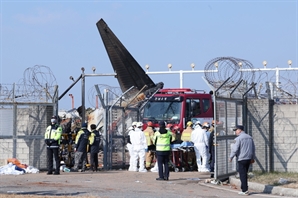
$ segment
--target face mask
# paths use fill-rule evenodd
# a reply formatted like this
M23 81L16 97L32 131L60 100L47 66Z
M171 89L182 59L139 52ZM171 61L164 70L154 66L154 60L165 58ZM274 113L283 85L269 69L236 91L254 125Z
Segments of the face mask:
M56 119L51 119L51 123L56 123Z

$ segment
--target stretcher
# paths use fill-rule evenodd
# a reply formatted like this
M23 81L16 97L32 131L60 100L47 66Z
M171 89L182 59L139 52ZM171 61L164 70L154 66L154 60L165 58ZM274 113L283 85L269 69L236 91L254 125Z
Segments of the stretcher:
M196 163L194 147L192 144L185 144L185 142L181 144L175 144L171 146L170 165L171 170L178 172L191 171L195 169Z

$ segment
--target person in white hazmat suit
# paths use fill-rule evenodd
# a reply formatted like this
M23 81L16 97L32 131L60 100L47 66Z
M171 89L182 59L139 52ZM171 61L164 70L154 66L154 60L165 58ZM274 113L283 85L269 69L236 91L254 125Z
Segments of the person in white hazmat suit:
M202 127L203 131L204 129L207 135L208 141L207 156L207 163L206 167L210 170L210 160L211 154L209 152L209 144L210 134L211 134L209 130L211 126L210 123L206 122L203 123L204 126Z
M200 124L196 122L195 125L195 129L192 131L191 136L191 140L194 144L194 148L196 156L196 160L199 172L210 172L208 168L207 169L208 147L208 138L206 133L206 129L202 129L205 127L204 124L206 125L206 123L203 124L201 129ZM202 161L201 163L201 159L202 157Z
M132 146L130 138L131 133L135 131L134 130L136 126L137 122L133 122L131 127L129 127L129 129L127 130L129 130L128 134L127 145L126 145L129 152L130 159L129 162L129 169L127 170L132 171L133 171L133 161L134 163L133 155Z
M132 153L133 159L133 164L132 171L147 172L147 171L145 168L145 157L147 149L148 149L147 142L144 132L143 133L142 128L143 124L140 122L138 122L134 131L130 134L130 138L132 146L132 150L133 154ZM137 166L139 160L139 168L138 170Z

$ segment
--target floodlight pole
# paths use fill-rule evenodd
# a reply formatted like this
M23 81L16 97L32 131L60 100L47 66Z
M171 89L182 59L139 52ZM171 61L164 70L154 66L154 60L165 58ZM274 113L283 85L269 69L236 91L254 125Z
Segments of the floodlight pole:
M146 74L152 75L161 74L179 74L180 80L180 88L183 88L183 75L185 74L202 73L213 73L218 72L218 69L212 70L194 70L196 69L188 70L184 70L172 71L170 68L169 71L164 71L150 72L149 73L148 68L145 69L147 69Z
M298 71L298 68L292 68L290 64L288 68L278 68L280 67L272 68L266 68L266 64L264 64L264 68L254 69L243 69L240 67L239 71L242 72L246 72L257 71L261 72L262 71L275 71L276 81L276 87L279 88L279 75L280 71L296 71L294 70Z

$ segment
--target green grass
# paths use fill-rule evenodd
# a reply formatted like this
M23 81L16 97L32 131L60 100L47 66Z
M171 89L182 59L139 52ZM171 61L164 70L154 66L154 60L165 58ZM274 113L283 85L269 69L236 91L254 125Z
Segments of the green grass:
M298 188L298 173L288 172L266 172L254 171L253 173L254 175L255 176L249 179L250 182L254 182L264 184L275 186L281 186ZM287 180L287 183L283 184L279 182L281 178Z

